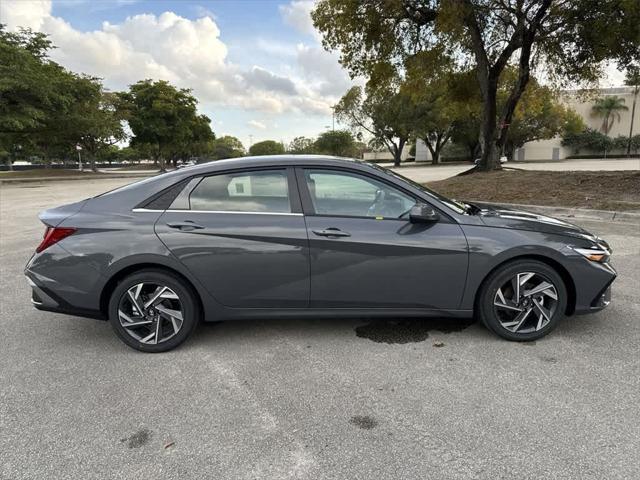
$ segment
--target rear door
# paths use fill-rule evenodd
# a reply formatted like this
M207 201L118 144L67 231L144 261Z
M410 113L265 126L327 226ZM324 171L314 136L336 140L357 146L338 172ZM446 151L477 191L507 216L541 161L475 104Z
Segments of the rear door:
M246 170L219 174L193 179L156 223L156 233L171 251L206 287L213 297L225 306L254 308L307 307L309 295L308 241L293 169L277 168Z
M438 222L427 224L413 224L408 221L408 211L416 202L416 198L377 177L353 170L316 168L297 168L297 176L304 209L310 243L311 293L310 306L318 308L398 308L457 309L463 293L467 270L468 256L466 239L459 225L443 214Z

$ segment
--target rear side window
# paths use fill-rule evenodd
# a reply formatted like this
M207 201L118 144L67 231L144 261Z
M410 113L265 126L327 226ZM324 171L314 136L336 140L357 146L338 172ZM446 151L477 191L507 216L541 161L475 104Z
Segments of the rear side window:
M205 177L191 193L189 198L190 210L232 212L291 213L287 174L286 170L268 170L266 171L242 172Z

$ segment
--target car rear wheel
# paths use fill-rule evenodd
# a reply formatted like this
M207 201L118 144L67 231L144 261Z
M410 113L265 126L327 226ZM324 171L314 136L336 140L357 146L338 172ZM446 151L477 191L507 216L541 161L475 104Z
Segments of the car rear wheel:
M109 305L109 313L110 321L116 333L126 344L135 349L146 352L164 352L177 347L189 337L198 322L198 304L191 288L182 280L166 272L155 270L145 270L130 275L118 284L111 297Z
M478 299L477 310L480 318L487 328L506 339L514 341L531 341L543 337L555 328L564 315L567 303L567 290L561 277L553 268L542 262L531 260L518 260L502 266L490 275L483 285Z

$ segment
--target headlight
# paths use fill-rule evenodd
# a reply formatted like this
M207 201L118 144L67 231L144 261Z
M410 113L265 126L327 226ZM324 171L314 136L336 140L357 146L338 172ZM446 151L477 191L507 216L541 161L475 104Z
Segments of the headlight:
M588 248L571 247L574 251L580 254L586 258L591 261L602 263L607 262L611 254L610 250L602 244L598 244Z

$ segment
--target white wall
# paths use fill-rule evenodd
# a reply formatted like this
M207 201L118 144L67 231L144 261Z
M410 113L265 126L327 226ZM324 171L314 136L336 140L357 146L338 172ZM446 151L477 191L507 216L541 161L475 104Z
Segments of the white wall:
M417 139L416 144L416 154L415 156L416 162L429 162L432 160L432 156L423 139Z
M612 138L619 136L628 136L630 126L633 101L633 87L619 87L598 90L587 95L578 91L566 91L561 94L561 100L567 105L575 110L583 119L589 128L601 131L603 119L592 114L592 109L596 98L611 95L622 97L629 110L620 112L620 121L615 121L608 134ZM573 149L562 147L560 136L552 139L529 142L515 152L514 160L546 160L563 159L576 153ZM633 135L640 134L640 93L637 100L634 122L634 130ZM599 152L579 151L579 154L601 153Z
M364 152L363 156L363 160L368 161L379 161L383 160L391 162L393 161L393 157L391 153L386 149L377 151ZM410 156L409 152L411 148L411 145L405 143L401 156L401 160L404 161Z

